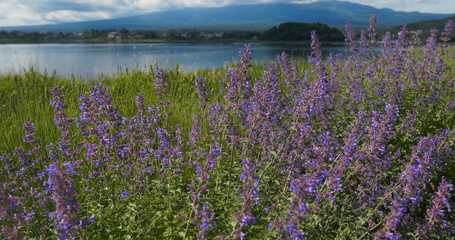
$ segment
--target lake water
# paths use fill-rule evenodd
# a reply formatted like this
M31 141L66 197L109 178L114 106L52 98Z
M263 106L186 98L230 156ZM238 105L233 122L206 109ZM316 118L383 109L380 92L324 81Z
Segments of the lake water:
M51 73L55 71L60 77L70 77L73 73L76 78L88 79L108 75L114 75L125 69L149 70L151 65L175 69L178 63L180 71L188 72L200 69L211 69L220 67L230 62L237 61L239 49L243 48L244 44L239 43L225 44L203 44L181 43L155 43L151 44L8 44L0 45L0 75L11 73L21 73L32 68L36 71ZM262 62L274 60L278 54L284 51L296 57L307 56L311 50L307 45L293 45L259 44L252 44L253 60ZM346 46L333 46L322 49L326 52L332 51L336 53L345 51Z

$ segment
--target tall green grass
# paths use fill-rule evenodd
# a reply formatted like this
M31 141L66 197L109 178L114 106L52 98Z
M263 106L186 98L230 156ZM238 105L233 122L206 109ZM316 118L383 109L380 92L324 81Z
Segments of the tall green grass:
M117 76L89 80L60 78L31 71L22 74L0 77L0 99L1 113L0 156L4 165L0 187L0 199L12 200L0 202L0 210L7 209L9 217L19 215L25 219L0 219L6 226L17 229L18 237L60 236L62 220L56 213L66 213L72 196L82 205L75 205L73 213L79 220L95 219L89 230L74 222L73 229L81 227L78 237L100 239L194 239L207 229L209 239L239 238L244 232L248 239L269 239L294 238L297 229L310 239L372 239L389 233L410 238L419 236L415 226L428 226L425 209L446 209L441 203L449 198L449 191L455 175L450 165L443 172L436 169L453 163L453 138L454 114L453 105L454 87L451 83L454 63L450 52L443 56L452 70L436 73L435 66L419 59L419 50L412 50L414 55L397 50L396 54L374 59L358 57L337 64L310 65L303 58L297 61L299 84L293 87L283 76L288 67L256 63L248 70L253 82L258 79L262 84L255 84L252 95L239 102L243 90L236 77L223 81L228 67L187 73L180 72L178 67L166 70L166 96L164 100L155 95L155 79L152 67L147 71L127 70ZM163 107L159 100L171 103L165 110L171 114L156 125L136 104L137 93L143 93L146 106ZM21 125L27 120L33 120L40 146L50 148L37 153L29 152L31 160L23 156L31 146L20 141L25 132ZM222 103L225 109L217 113L216 107L203 108L194 85L197 76L205 77L210 103ZM71 117L96 118L91 125L77 127L73 124L54 126L54 110ZM103 105L94 104L93 116L79 112L80 96L102 92ZM122 120L110 121L103 111L108 108L107 95L111 96L113 104L129 122L123 127L108 129ZM70 106L50 108L50 88L56 85L63 88L63 103ZM409 204L420 195L423 200L407 213L401 204ZM223 89L228 84L232 87L231 99L225 101ZM403 214L407 216L396 230L391 224ZM109 94L104 95L104 87L90 88L98 82L109 87ZM25 196L18 208L12 206L17 196ZM453 213L448 213L445 218L453 230ZM95 134L83 134L91 127L100 131ZM404 69L394 68L405 62L410 64ZM114 145L104 144L107 135ZM64 132L71 127L71 140ZM72 153L66 153L67 147L77 149ZM434 228L429 236L440 233ZM250 224L247 216L257 219ZM216 228L206 224L213 220ZM435 56L422 56L425 61ZM445 90L444 96L435 98ZM24 148L14 153L16 147Z
M32 70L20 75L12 75L0 76L0 152L7 152L12 153L16 147L24 147L21 138L25 132L22 126L25 121L32 120L36 125L37 137L44 146L56 141L59 135L54 124L54 112L50 104L52 98L50 90L53 86L64 87L65 102L68 106L69 117L76 117L81 95L88 95L90 86L100 82L105 86L109 86L114 106L119 109L124 117L130 118L136 113L137 109L135 98L138 93L142 93L147 104L155 104L157 99L154 93L154 83L153 68L151 65L149 71L127 70L115 76L110 76L93 79L61 78L54 74L39 73ZM174 69L166 69L168 89L169 93L166 100L170 102L168 111L173 113L169 116L167 123L171 125L179 124L185 130L190 129L192 116L198 109L198 97L194 88L196 76L202 76L207 80L206 84L211 93L210 99L216 102L222 100L220 92L224 84L225 74L229 67L234 67L236 63L221 68L212 70L206 69L185 73L180 71L178 66ZM261 79L263 74L267 67L266 63L255 62L250 71L253 79ZM309 65L305 59L296 59L299 69L308 69Z
M25 146L20 139L24 132L22 126L25 121L33 119L37 129L37 137L46 145L56 140L59 135L53 121L54 112L50 104L51 98L50 89L54 86L64 87L65 100L71 117L76 116L79 103L80 95L88 95L90 86L100 82L105 86L109 86L113 97L114 107L119 108L125 118L130 118L135 114L137 109L135 102L135 98L138 93L142 93L147 104L155 104L157 99L154 94L153 75L153 66L147 71L131 70L127 69L118 75L102 77L94 79L61 78L54 74L39 73L32 70L20 75L12 75L0 76L0 151L13 152L15 148ZM186 73L179 71L179 65L172 69L166 69L168 89L169 90L168 99L170 106L168 110L172 113L168 122L170 125L178 124L184 129L190 129L191 119L197 109L198 99L194 86L196 76L203 76L207 80L206 84L211 93L210 99L214 102L222 101L220 92L224 84L225 74L229 67L235 67L235 62L224 67L216 69L206 69ZM255 61L250 71L253 80L262 78L268 64ZM452 57L455 53L455 48L446 49L442 58L449 66L450 72L454 74L455 62ZM305 58L296 58L298 68L302 74L311 67ZM423 51L415 48L416 57L423 56Z

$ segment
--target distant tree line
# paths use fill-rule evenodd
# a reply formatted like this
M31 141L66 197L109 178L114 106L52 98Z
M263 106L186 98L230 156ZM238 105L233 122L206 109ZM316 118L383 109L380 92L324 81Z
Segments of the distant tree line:
M0 31L0 42L42 42L65 41L144 41L153 40L176 41L213 41L215 42L245 40L254 41L310 41L311 37L310 32L313 30L317 31L320 41L344 41L344 35L337 29L321 23L307 23L287 22L263 31L229 30L205 30L187 29L160 31L154 30L131 30L123 28L119 30L114 29L98 30L94 29L81 32L53 32L41 31L43 32Z
M289 22L280 24L277 28L276 26L266 31L262 35L262 39L266 40L275 41L311 41L311 31L315 30L316 31L320 41L344 41L345 37L337 28L331 27L325 24L321 23L305 23Z

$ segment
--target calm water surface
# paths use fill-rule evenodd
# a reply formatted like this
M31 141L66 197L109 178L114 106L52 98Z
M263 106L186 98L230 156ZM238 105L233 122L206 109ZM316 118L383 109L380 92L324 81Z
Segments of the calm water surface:
M174 69L179 65L180 70L186 72L202 69L211 69L220 67L226 64L237 60L239 49L243 48L244 44L237 43L229 44L202 44L180 43L155 43L151 44L10 44L0 45L0 75L11 73L21 73L32 68L36 71L51 73L55 71L60 77L70 77L73 73L76 78L88 79L108 75L114 75L126 69L150 70L150 65ZM307 45L286 45L252 44L253 54L253 59L261 62L273 60L283 51L296 56L306 56L311 50ZM336 53L345 51L346 46L337 46L323 49L325 53L331 51Z

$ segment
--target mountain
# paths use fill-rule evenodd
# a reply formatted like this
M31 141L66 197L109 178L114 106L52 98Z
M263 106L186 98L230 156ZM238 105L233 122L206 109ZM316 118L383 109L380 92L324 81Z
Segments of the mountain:
M284 22L292 22L323 23L342 28L348 20L354 26L368 26L372 9L378 14L378 25L382 27L390 27L411 22L443 18L450 16L446 14L436 14L413 12L399 12L388 9L376 9L372 7L353 3L331 0L326 0L307 4L285 4L277 3L242 5L233 5L221 7L203 8L188 8L150 13L136 16L105 20L33 26L13 27L0 27L0 30L39 31L50 31L61 32L80 31L92 29L148 29L163 30L188 28L195 29L227 29L250 30L264 30Z
M439 32L443 31L445 26L447 22L451 19L455 21L455 15L441 19L431 20L429 20L414 22L406 24L407 30L409 31L413 31L422 30L424 36L429 36L430 30L434 28L438 30ZM401 31L402 27L403 26L396 26L389 29L390 33L395 33Z

